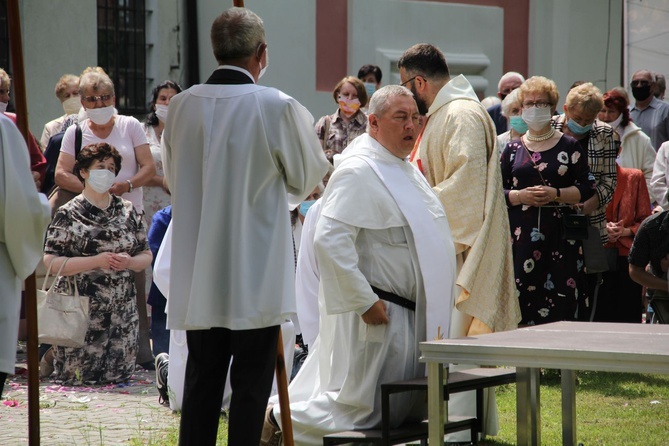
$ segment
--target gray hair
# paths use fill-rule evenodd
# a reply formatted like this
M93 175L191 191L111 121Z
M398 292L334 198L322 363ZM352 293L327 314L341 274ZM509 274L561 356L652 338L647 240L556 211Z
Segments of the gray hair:
M110 78L106 73L95 70L91 70L89 71L85 71L81 76L79 80L79 91L81 96L83 97L86 89L90 88L95 92L109 92L113 95L115 94L113 81Z
M226 61L238 59L243 59L253 55L260 45L265 43L265 34L263 21L260 17L248 9L244 8L233 7L225 11L215 19L212 25L210 34L214 56L219 63Z
M394 97L407 96L414 99L414 95L408 88L398 85L387 85L374 92L370 101L368 109L368 115L382 116L387 110L389 105L389 100ZM369 121L366 128L368 133L370 129Z
M504 117L510 117L510 110L514 104L522 105L519 97L520 89L515 89L505 97L501 104L501 112Z
M502 83L507 80L515 78L519 79L521 83L525 82L525 78L520 73L511 71L504 74L500 79L498 83L498 90L502 89L501 88Z

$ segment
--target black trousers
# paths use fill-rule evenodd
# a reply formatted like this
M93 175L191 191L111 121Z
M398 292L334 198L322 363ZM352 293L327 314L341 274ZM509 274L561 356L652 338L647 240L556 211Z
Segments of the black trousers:
M232 393L229 417L228 446L246 446L259 444L263 426L264 417L271 388L276 361L276 349L280 326L279 325L260 329L248 330L231 330L223 328L214 328L206 330L187 331L187 343L189 351L186 368L179 440L179 446L215 446L226 378L231 359L230 378Z

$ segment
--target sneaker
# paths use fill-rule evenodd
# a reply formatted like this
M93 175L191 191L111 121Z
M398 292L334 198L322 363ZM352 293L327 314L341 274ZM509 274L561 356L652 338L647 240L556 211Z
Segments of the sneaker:
M168 375L169 355L166 353L161 353L156 356L155 361L156 383L157 390L158 390L160 395L159 400L160 404L169 404L168 386L167 385Z

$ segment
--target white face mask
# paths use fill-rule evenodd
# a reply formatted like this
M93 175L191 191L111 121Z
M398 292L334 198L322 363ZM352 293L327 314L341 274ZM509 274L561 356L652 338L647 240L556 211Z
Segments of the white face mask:
M89 176L86 182L93 190L99 193L103 193L107 192L111 188L115 181L116 177L114 173L106 169L94 169L89 171Z
M551 120L552 115L550 107L543 108L535 107L531 107L522 110L522 118L527 124L529 128L535 131L539 131L546 127L546 126Z
M106 124L111 120L114 115L115 109L112 105L100 108L91 108L87 109L88 118L94 123L98 125L102 125Z
M158 119L163 122L167 122L166 121L168 110L168 105L160 104L155 104L155 113Z
M5 113L8 105L8 103L6 103L0 102L0 113Z
M614 129L618 128L622 120L623 116L623 114L621 113L618 118L608 124Z
M269 63L268 60L268 50L267 47L265 51L266 53L266 62L264 67L263 68L262 67L258 76L258 79L262 78L266 71Z
M81 101L79 96L72 96L64 101L62 104L65 114L68 115L77 114L81 107Z

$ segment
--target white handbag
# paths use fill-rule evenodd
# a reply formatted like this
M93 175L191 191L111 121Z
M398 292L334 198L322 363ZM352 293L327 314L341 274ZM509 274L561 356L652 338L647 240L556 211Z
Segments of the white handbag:
M79 295L75 277L72 279L74 286L72 287L70 277L65 278L68 284L68 293L60 293L55 291L55 285L62 270L69 259L66 259L61 266L50 288L46 291L46 287L53 262L50 262L41 290L37 290L38 334L39 342L66 347L84 347L86 333L88 329L90 319L89 314L89 297Z

